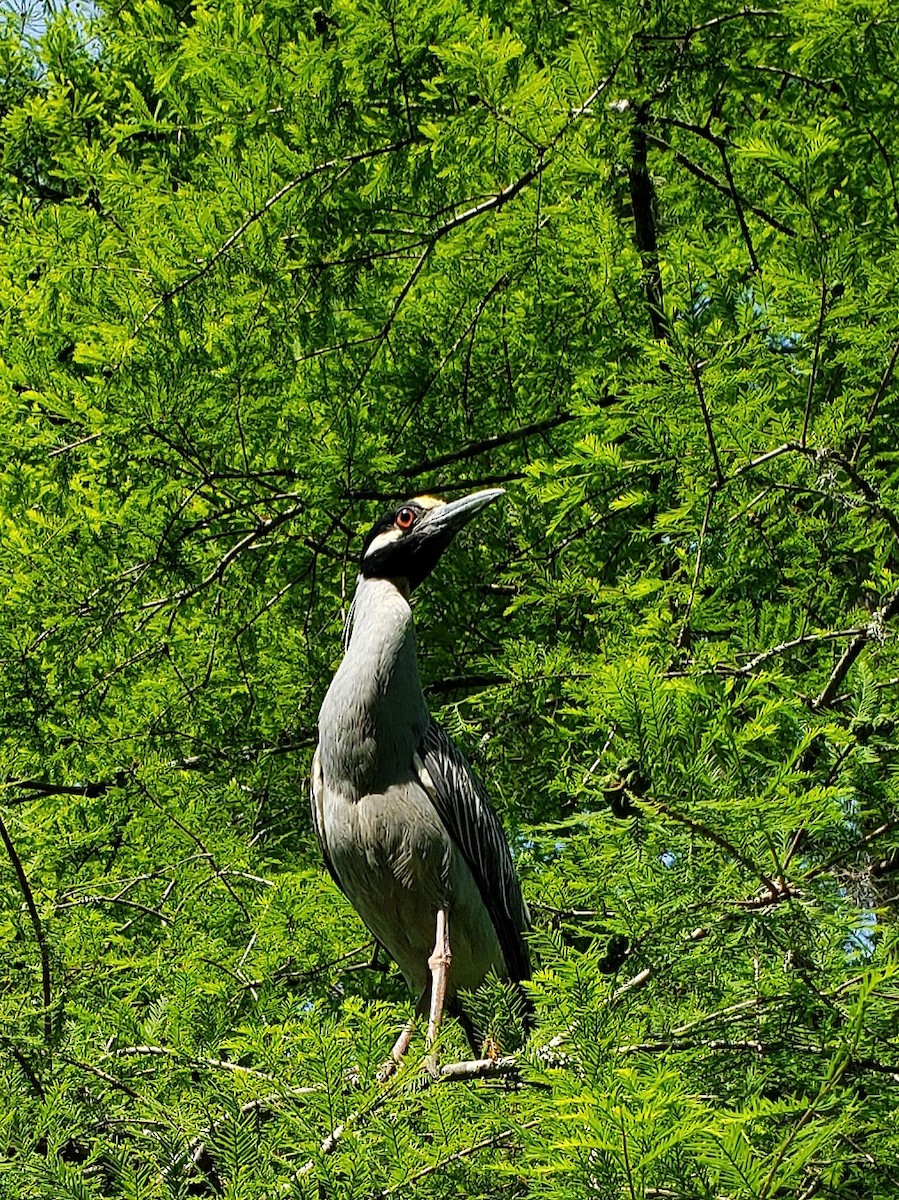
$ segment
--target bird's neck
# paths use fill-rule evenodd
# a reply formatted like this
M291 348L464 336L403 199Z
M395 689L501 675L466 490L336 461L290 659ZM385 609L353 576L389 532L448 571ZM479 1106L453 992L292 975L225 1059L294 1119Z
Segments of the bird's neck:
M411 769L413 756L430 720L420 686L412 612L406 594L390 580L360 577L351 609L345 657L330 686L320 713L320 754L326 777L355 797L383 789Z

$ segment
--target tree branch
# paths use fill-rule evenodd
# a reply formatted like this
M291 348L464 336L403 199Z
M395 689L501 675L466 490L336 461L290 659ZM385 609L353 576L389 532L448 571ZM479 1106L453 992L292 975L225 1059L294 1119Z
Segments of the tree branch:
M464 461L492 451L501 446L536 435L542 434L569 422L580 419L580 413L562 413L553 417L522 427L504 432L427 461L421 462L403 470L402 477L411 479L457 462ZM609 397L605 403L600 402L602 408L615 401Z
M684 814L676 812L663 802L654 798L640 797L628 789L624 790L633 804L650 809L654 809L675 822L683 825L721 848L746 870L760 880L772 899L780 898L785 889L770 878L746 856L724 837L700 822Z
M652 144L671 154L676 162L702 181L713 187L732 200L734 196L728 183L722 181L678 150L663 138L650 134L647 140ZM785 236L795 237L797 232L763 209L742 199L742 207Z
M883 638L883 624L899 611L899 590L896 590L874 614L870 623L863 629L857 632L834 668L825 686L812 703L812 707L816 710L829 707L837 694L846 675L869 640Z
M692 26L681 32L669 34L641 33L637 35L641 41L671 41L687 43L699 33L721 27L727 23L748 18L778 17L782 15L780 10L744 8L732 13L723 14Z
M750 674L758 667L772 658L804 645L836 640L847 637L853 638L865 632L866 627L854 627L846 629L824 632L826 633L802 635L794 639L786 641L757 654L748 662L738 669L739 674Z
M151 615L167 605L176 605L194 596L212 584L221 580L229 565L246 550L254 546L257 541L304 511L306 505L302 502L261 522L252 530L229 548L213 569L198 583L185 588L169 596L157 598L140 604L137 611L149 611Z
M837 852L824 862L808 870L803 877L803 882L809 882L834 866L842 862L845 858L858 852L881 837L891 832L899 826L899 819L884 822L875 829L845 848Z
M423 1168L406 1177L403 1181L379 1192L373 1200L383 1200L401 1190L442 1170L451 1163L461 1161L484 1149L501 1147L512 1141L518 1130L507 1129L497 1133L489 1135L477 1142L443 1157L438 1162ZM538 1127L543 1122L540 1118L523 1123L519 1128L525 1130Z
M690 361L690 369L694 382L713 461L716 479L716 489L720 489L724 485L725 479L722 470L708 408L706 402L702 382L700 365L694 361Z
M653 337L658 341L665 340L669 334L664 309L664 299L658 254L652 183L647 164L647 127L649 119L646 104L636 110L632 131L632 153L628 168L628 181L635 228L635 239L643 268L643 281Z
M871 424L890 384L896 364L899 359L899 340L894 346L889 360L882 376L880 383L864 420L866 428L860 433L850 458L852 465L857 462L862 448L870 433Z
M132 338L151 320L162 307L209 273L220 259L228 253L250 227L258 221L282 199L300 185L325 172L337 168L347 168L363 161L402 149L411 144L412 138L406 138L396 143L326 161L311 168L290 180L269 197L259 208L250 213L240 225L213 253L201 267L162 294L146 313L132 332Z
M463 225L487 212L498 209L513 199L532 182L541 175L550 162L546 157L541 157L534 166L525 172L515 181L480 203L455 215L444 223L431 229L425 236L428 243L433 243Z
M51 1006L52 1000L50 954L44 930L24 867L8 832L5 822L0 816L0 838L4 845L20 887L39 950L41 977L44 1039L49 1049L52 1041L52 1019Z
M805 451L807 440L807 436L815 385L817 379L821 341L827 306L827 285L826 280L822 275L821 284L821 293L819 314L816 326L812 362L807 391L800 441L800 447Z

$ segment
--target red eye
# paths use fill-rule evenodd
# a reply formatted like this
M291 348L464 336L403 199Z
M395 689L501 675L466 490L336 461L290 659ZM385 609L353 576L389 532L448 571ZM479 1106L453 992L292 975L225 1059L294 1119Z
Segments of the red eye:
M408 507L404 507L397 512L396 519L396 525L402 530L407 530L411 528L415 521L416 515L414 511Z

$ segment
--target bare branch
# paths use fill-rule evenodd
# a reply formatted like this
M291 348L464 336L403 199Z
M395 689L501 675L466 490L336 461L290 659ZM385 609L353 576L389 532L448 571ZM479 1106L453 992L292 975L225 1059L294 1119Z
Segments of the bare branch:
M793 442L787 442L758 456L734 471L724 481L723 487L732 482L743 475L752 471L770 461L790 452L795 452L798 448Z
M804 645L813 644L845 638L853 638L865 632L867 627L852 627L852 628L823 632L825 633L802 635L796 638L786 641L757 654L748 662L738 669L739 674L749 674L772 658Z
M240 225L214 252L200 268L165 292L149 309L132 332L132 337L137 335L162 307L209 273L220 259L228 253L250 227L258 221L282 199L299 186L316 176L336 168L347 168L360 162L382 155L395 152L409 146L412 140L408 138L392 144L330 160L313 167L290 180L269 197L259 208L250 213Z
M245 551L255 545L259 539L267 535L302 512L306 506L301 502L261 522L252 530L229 548L213 569L198 583L185 588L169 596L161 597L142 603L138 610L154 613L168 605L176 605L194 596L212 584L221 580L229 565Z
M52 1040L52 1019L51 1006L52 1000L50 954L44 930L24 867L8 832L5 822L0 818L0 838L4 845L18 881L37 943L39 952L41 973L43 1020L44 1038L48 1048Z
M671 41L687 43L699 33L718 28L730 22L750 18L776 17L782 15L779 10L744 8L735 12L718 16L692 26L681 32L669 34L642 33L637 35L641 41Z
M877 391L865 416L864 421L866 428L860 433L850 459L853 464L857 462L862 448L870 433L870 427L890 384L896 364L899 359L899 340L894 346L889 360L883 374Z
M899 590L896 590L874 614L869 625L857 632L834 668L825 686L811 704L816 711L830 706L836 696L845 677L868 641L882 637L884 623L899 611Z
M49 458L55 457L63 454L99 439L101 436L101 432L95 432L65 445L56 447L47 452Z
M706 403L702 381L700 365L696 361L691 361L690 366L705 427L715 470L716 482L716 488L720 489L723 485L725 480L722 470L708 408Z
M816 325L812 364L808 384L800 442L800 447L805 450L807 442L807 434L818 371L821 340L826 313L828 287L825 279L822 275L820 306L818 320Z
M496 1058L486 1058L478 1060L465 1060L447 1064L440 1067L435 1082L452 1082L480 1078L487 1078L499 1076L517 1076L519 1069L518 1059L514 1055Z

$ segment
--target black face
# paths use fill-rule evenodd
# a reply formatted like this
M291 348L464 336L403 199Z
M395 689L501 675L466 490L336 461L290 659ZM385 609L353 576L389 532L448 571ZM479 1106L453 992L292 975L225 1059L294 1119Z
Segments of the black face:
M368 578L406 579L411 590L418 586L431 572L456 532L452 525L442 525L434 519L434 514L445 505L428 497L424 502L420 500L410 500L383 516L374 526L367 536L363 545L360 566L361 573Z
M413 589L427 577L454 536L483 508L503 495L503 488L494 488L479 491L446 503L427 495L407 501L381 518L370 532L363 545L361 567L362 576L407 581L409 589Z

